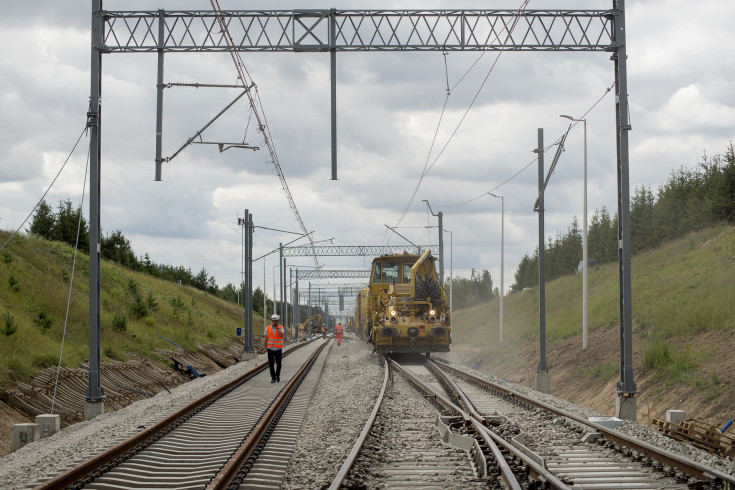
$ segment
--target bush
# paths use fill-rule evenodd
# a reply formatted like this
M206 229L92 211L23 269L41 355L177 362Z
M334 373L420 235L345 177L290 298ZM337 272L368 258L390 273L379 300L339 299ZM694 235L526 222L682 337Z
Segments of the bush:
M185 307L184 303L181 298L179 294L176 298L171 298L170 303L173 309L173 314L174 318L178 318L179 313L185 309Z
M152 292L153 291L149 291L147 297L147 302L148 308L152 311L158 311L159 307L158 301L156 299Z
M127 320L126 316L122 315L115 315L112 322L112 326L114 330L121 332L126 331L127 327Z
M19 286L17 279L13 276L15 275L11 274L8 279L8 282L10 287L13 292L16 292L20 291L20 284Z
M13 260L13 258L9 251L5 250L2 254L2 259L3 263L8 264L12 262Z
M16 332L18 328L18 326L14 324L14 318L8 310L3 316L4 320L4 327L1 333L8 337Z
M45 332L49 330L53 324L53 320L46 309L47 308L41 308L38 313L37 319L33 319L37 326L38 326Z
M139 295L135 296L134 303L131 307L130 311L133 316L137 319L141 319L148 316L149 312L148 307Z

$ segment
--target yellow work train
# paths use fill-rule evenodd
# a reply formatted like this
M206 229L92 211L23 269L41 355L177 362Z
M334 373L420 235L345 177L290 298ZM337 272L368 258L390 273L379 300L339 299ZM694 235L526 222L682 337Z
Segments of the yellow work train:
M406 253L379 257L373 260L369 285L361 290L356 300L355 326L359 335L374 345L376 351L380 353L415 353L448 352L451 341L451 327L449 306L446 295L436 272L435 259L428 250L421 255Z

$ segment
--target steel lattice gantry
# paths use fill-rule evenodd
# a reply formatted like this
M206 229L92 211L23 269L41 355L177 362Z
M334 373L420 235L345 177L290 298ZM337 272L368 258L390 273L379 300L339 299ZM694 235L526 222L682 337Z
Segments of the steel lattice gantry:
M370 277L370 269L360 270L310 270L296 269L297 275L296 280L307 279L327 279L342 278L346 279L351 278L366 279Z
M479 51L504 49L531 51L612 51L616 46L613 39L613 20L617 12L613 10L527 10L519 13L513 10L269 10L225 11L221 14L226 20L228 30L239 51L284 51L291 52L384 50L389 51ZM196 51L222 52L230 49L218 21L220 15L212 11L102 11L105 22L104 48L109 51Z
M336 51L344 51L567 51L596 51L613 53L616 94L615 110L617 150L621 348L620 379L617 386L620 405L632 405L634 419L636 386L633 380L630 256L630 222L629 191L627 69L624 0L611 0L612 6L610 10L430 10L304 10L282 11L273 10L247 11L108 11L102 9L102 0L92 0L91 37L91 80L90 107L87 119L90 130L90 326L90 369L89 386L86 396L88 403L100 403L104 397L99 376L100 207L101 113L101 58L103 54L143 52L158 53L156 148L157 177L160 173L162 139L163 59L166 52L286 51L295 52L329 52L331 61L332 145L332 179L336 179ZM220 19L227 28L229 35L220 29Z
M304 256L376 256L398 254L408 251L412 253L421 253L426 250L431 250L431 254L439 254L439 247L435 245L420 245L415 248L411 246L396 245L394 246L310 246L283 247L283 256L291 257Z

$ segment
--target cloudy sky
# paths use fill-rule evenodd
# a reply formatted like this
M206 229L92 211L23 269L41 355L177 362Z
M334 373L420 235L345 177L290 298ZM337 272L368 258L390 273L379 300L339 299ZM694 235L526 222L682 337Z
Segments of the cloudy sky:
M471 269L488 269L499 284L501 201L482 194L491 191L505 198L505 289L509 289L518 261L537 246L537 216L532 210L538 188L535 155L538 128L544 128L546 146L554 142L569 126L560 113L579 117L597 103L588 118L588 209L616 209L614 93L603 96L615 79L608 53L504 53L496 60L496 54L460 53L371 53L338 53L338 180L331 181L328 54L245 53L241 55L258 91L283 172L303 222L316 241L331 239L334 245L405 244L402 238L385 230L388 224L415 243L438 243L436 219L428 214L424 199L444 215L444 227L452 232L454 274L468 277ZM122 230L139 256L148 253L155 262L207 270L221 285L240 282L241 233L236 220L248 207L257 226L301 232L265 151L230 150L221 154L211 145L192 145L163 167L163 182L154 182L156 55L152 54L111 54L103 56L102 232ZM732 34L735 3L718 0L629 0L626 5L630 117L630 191L641 184L657 188L675 168L695 165L703 154L723 153L735 135L735 39ZM0 23L0 227L11 231L20 226L60 169L84 127L89 98L90 2L39 1L5 4ZM163 153L168 157L237 95L232 89L172 88L165 91ZM582 218L583 128L574 127L546 194L546 234L565 233L574 216ZM385 1L219 1L223 9L519 8L521 0L489 2ZM236 73L228 54L167 54L164 82L232 84ZM242 141L261 146L244 98L203 134L206 141ZM85 136L45 199L54 207L63 199L81 201L88 143ZM107 10L210 9L207 0L107 1ZM612 1L531 0L528 9L611 9ZM257 258L296 236L258 228L254 239ZM254 264L254 286L265 284L271 293L275 255ZM319 258L326 269L367 268L370 258ZM427 162L434 163L409 206L410 199ZM448 85L454 87L437 132ZM293 265L312 266L313 259L293 259ZM446 234L446 272L448 276L450 234ZM461 124L457 126L474 97L478 96ZM88 190L83 209L88 214Z

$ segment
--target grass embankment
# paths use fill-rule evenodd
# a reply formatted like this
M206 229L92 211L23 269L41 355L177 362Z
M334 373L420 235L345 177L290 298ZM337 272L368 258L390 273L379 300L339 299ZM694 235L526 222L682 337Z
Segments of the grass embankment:
M698 335L709 332L731 333L735 328L735 228L719 225L689 235L633 257L631 262L634 340L639 354L637 375L649 375L660 390L677 383L685 383L713 396L725 389L717 373L696 368L710 360L711 353L694 348L691 343ZM458 349L472 352L473 361L481 359L494 367L509 370L521 368L526 360L517 354L523 347L539 349L539 307L538 286L529 291L504 297L504 342L499 344L499 298L494 298L490 303L455 312L453 316L453 340ZM547 346L581 334L582 302L582 274L571 274L546 284L546 338ZM589 269L588 279L588 329L592 330L619 324L619 278L617 262ZM577 375L587 378L607 379L618 376L619 360L579 367ZM609 345L609 350L619 352L619 343ZM552 370L555 359L547 359Z
M0 387L12 386L18 381L28 382L41 368L58 365L62 341L64 337L62 366L75 368L88 359L89 257L79 252L75 268L66 333L64 327L71 278L74 249L64 244L45 240L32 235L21 235L14 238L0 253ZM176 348L162 336L190 350L196 350L198 344L212 343L222 345L234 336L236 329L242 322L242 310L236 305L198 290L125 269L118 265L102 260L100 304L101 360L126 360L139 355L165 366L168 359L156 354L155 350ZM263 334L257 327L263 324L262 318L254 318L255 334ZM4 243L11 234L0 230L0 243ZM7 327L18 329L10 335L5 334Z

